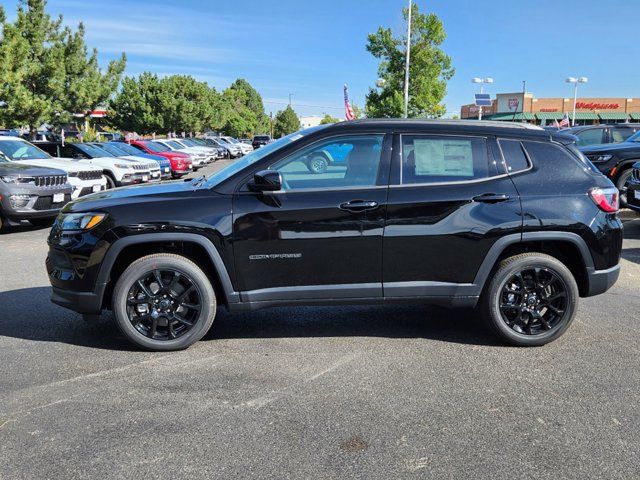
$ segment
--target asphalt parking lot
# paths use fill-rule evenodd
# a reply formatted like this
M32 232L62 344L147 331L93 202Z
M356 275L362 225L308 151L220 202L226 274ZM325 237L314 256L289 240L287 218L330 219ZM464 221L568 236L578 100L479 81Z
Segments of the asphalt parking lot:
M190 349L175 353L149 353L133 349L116 330L108 317L97 324L88 324L78 315L51 304L45 267L47 229L12 228L0 237L0 478L366 478L576 478L637 478L640 473L640 325L640 219L626 222L622 274L616 286L603 296L583 300L572 328L559 341L541 348L521 349L498 345L471 313L418 306L307 308L281 308L237 315L220 312L209 335Z

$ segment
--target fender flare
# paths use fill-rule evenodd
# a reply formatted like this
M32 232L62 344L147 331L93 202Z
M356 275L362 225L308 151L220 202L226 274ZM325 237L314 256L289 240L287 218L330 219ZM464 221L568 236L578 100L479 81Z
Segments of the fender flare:
M209 256L214 266L222 287L225 298L228 304L239 302L239 293L234 290L231 280L225 265L219 253L211 241L204 236L192 233L150 233L134 235L121 238L115 241L108 250L101 264L96 283L96 289L100 297L100 302L102 302L104 293L106 286L110 279L110 274L117 258L124 248L132 245L164 241L168 242L175 241L188 242L195 243L203 247Z
M482 290L497 260L507 247L516 244L531 241L562 241L571 243L577 248L581 256L585 266L587 274L594 272L595 270L594 262L589 249L584 239L575 233L558 231L546 231L542 232L527 232L520 234L513 234L505 236L499 239L492 245L475 276L473 284L479 288L478 295Z

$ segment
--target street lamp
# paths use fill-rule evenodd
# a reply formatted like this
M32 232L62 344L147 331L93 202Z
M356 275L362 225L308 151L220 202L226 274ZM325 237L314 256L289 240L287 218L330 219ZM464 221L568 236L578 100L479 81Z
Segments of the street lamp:
M569 77L564 81L574 85L574 96L573 107L572 126L575 126L576 109L577 97L577 88L579 83L588 83L588 77Z
M472 83L479 84L481 85L480 90L481 95L483 92L484 84L492 84L495 80L491 77L479 78L481 77L475 77L473 78L472 79ZM482 106L479 106L478 120L482 120Z

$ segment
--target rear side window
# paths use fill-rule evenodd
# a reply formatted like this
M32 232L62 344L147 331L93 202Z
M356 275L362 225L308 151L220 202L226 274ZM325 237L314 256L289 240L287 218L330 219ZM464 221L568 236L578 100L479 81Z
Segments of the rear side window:
M514 173L525 170L529 168L529 163L520 141L514 140L506 140L502 139L498 141L502 151L508 173Z
M590 129L579 132L574 134L578 137L578 146L586 146L595 144L599 144L603 143L603 135L604 129L600 128Z
M480 179L492 176L490 173L486 139L470 137L411 135L402 135L402 157L401 184L436 183L441 183Z
M567 166L572 164L580 167L583 169L590 167L582 159L582 155L578 156L569 152L567 148L551 143L534 142L524 141L523 144L525 149L529 156L535 164L540 165L544 164L548 166L552 166L556 167L558 172L564 172L561 174L569 174L570 170Z
M634 131L632 128L612 128L611 133L612 141L615 143L623 142L632 135L633 135Z

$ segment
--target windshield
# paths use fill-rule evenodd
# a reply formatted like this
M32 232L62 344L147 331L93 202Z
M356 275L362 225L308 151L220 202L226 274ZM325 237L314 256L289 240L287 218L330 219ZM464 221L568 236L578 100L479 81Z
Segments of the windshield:
M172 148L180 150L180 149L184 149L185 147L176 141L172 141L168 142L165 142Z
M637 132L626 139L627 142L640 142L640 131Z
M91 158L100 157L111 157L115 155L113 155L106 151L94 146L86 144L75 144L76 147Z
M259 141L269 141L270 139L270 137L268 136L256 136L255 135L254 140Z
M110 146L116 148L121 151L127 154L128 155L140 155L141 153L138 149L130 145L123 142L120 142L116 143L107 143L103 145L108 146Z
M214 186L226 180L237 173L275 151L312 133L326 127L326 125L321 125L296 132L281 138L258 149L253 151L227 167L209 176L207 180L207 186Z
M227 139L223 137L219 137L217 140L222 143L225 144L230 144L230 143Z
M116 146L109 144L96 144L92 146L94 146L109 153L109 154L117 156L128 155L128 153L123 151Z
M52 158L48 154L31 144L23 141L0 141L0 153L9 160L18 160L41 159L48 159Z
M160 143L148 141L143 143L143 145L153 152L166 152L172 150L168 147Z
M241 143L238 140L231 137L223 137L226 142L234 144Z

